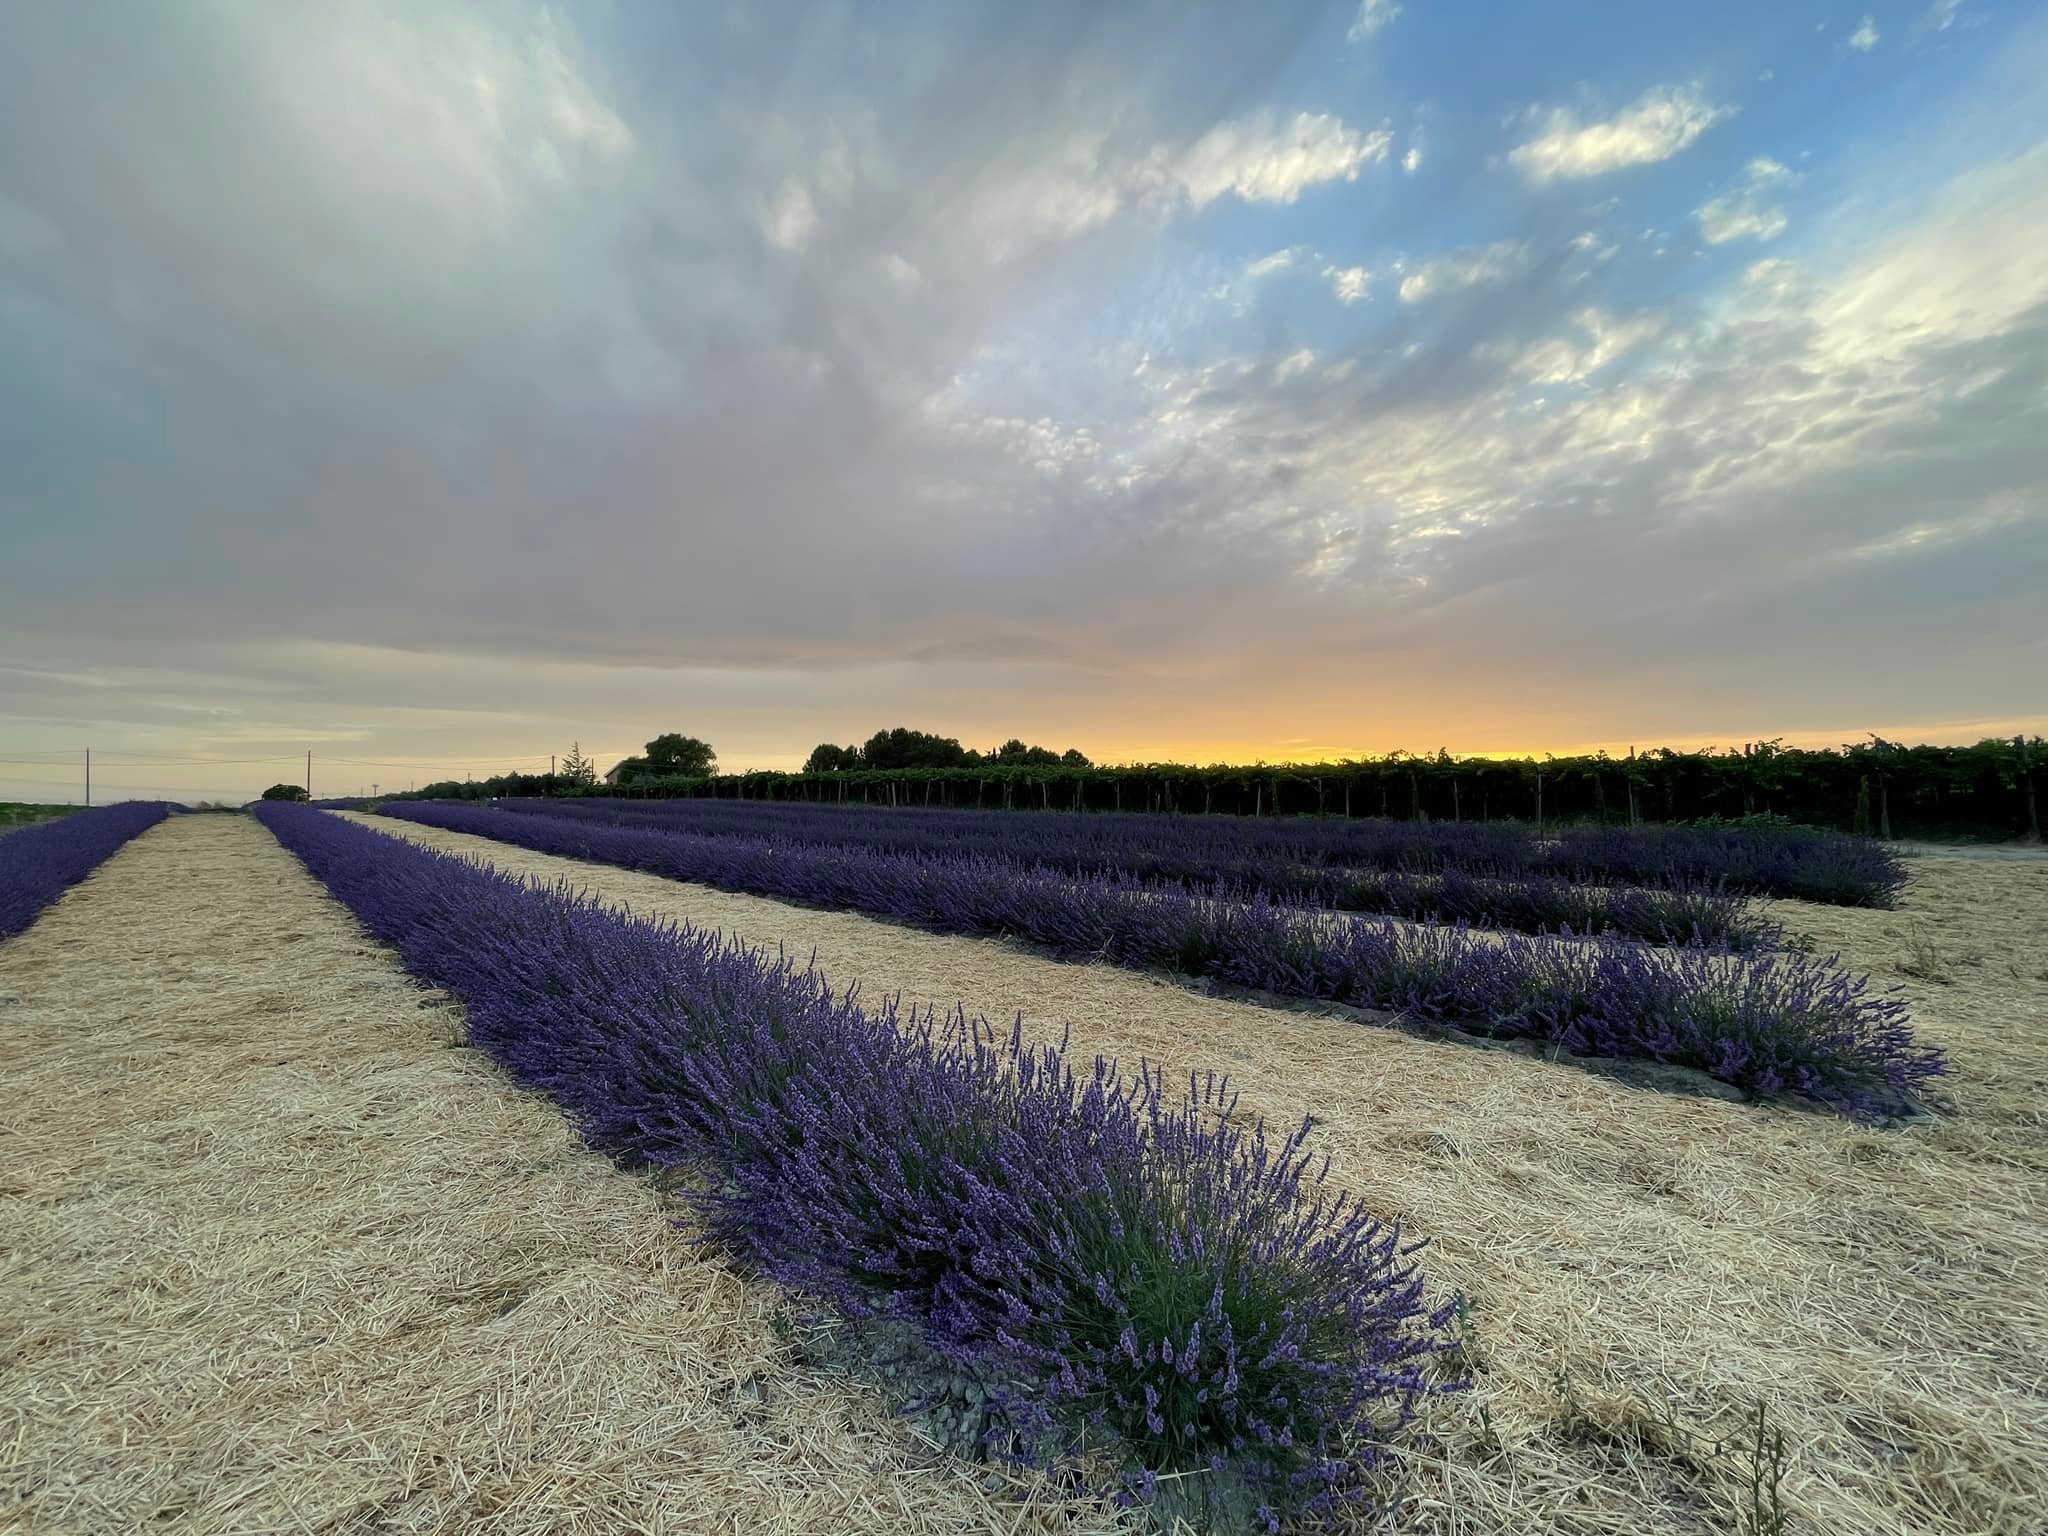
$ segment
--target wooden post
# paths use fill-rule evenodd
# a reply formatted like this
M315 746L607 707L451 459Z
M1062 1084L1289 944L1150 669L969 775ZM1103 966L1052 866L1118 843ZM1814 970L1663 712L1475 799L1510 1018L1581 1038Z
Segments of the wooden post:
M1461 821L1461 806L1459 780L1454 773L1451 779L1451 785L1453 792L1453 816L1454 822Z
M1543 773L1539 767L1536 774L1535 821L1539 834L1543 823Z
M91 772L90 749L86 749L84 760L84 801L86 809L91 807Z

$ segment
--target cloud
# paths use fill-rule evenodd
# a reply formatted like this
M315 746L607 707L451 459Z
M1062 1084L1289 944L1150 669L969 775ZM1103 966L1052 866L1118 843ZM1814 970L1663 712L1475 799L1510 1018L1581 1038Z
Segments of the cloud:
M1401 15L1403 7L1398 0L1361 0L1357 14L1347 34L1347 41L1355 43L1372 38Z
M1274 384L1283 383L1305 372L1315 364L1316 354L1310 348L1302 348L1278 361L1271 372Z
M1667 319L1653 313L1621 318L1593 306L1571 316L1572 331L1540 341L1526 348L1515 360L1515 370L1536 385L1582 385L1613 363L1666 334L1671 327Z
M1285 551L1302 593L1295 635L1329 618L1326 603L1381 613L1378 644L1428 646L1450 674L1507 634L1543 635L1556 665L1614 671L1607 645L1628 650L1645 677L1667 665L1697 679L1703 647L1727 659L1720 679L1752 708L1768 692L1797 717L1799 680L1850 690L1849 715L1883 708L1882 690L1855 682L1874 647L1918 686L1956 675L1952 651L1923 664L1890 638L1902 612L1961 614L1981 604L1983 633L2011 637L2048 565L2048 428L2040 359L2048 354L2048 275L2020 255L2048 226L2045 149L1958 179L1913 222L1876 247L1860 236L1826 267L1765 261L1703 304L1625 311L1584 303L1568 242L1527 241L1513 258L1485 246L1416 266L1430 302L1404 310L1398 328L1323 359L1320 392L1278 400L1226 361L1161 378L1154 473L1266 533L1267 548ZM2010 711L2022 664L1985 645L1972 653L1995 676L1956 710Z
M1750 161L1740 188L1707 201L1694 212L1702 237L1709 245L1719 245L1740 239L1768 241L1783 233L1790 222L1784 210L1767 199L1794 178L1784 165L1763 156Z
M1946 31L1953 25L1962 6L1962 0L1935 0L1928 14L1928 24L1931 29L1937 31Z
M1880 39L1880 34L1871 15L1867 14L1862 17L1859 25L1847 40L1849 47L1858 51L1867 52L1874 48Z
M1607 174L1621 169L1664 161L1685 150L1711 127L1735 114L1735 108L1711 103L1697 86L1668 86L1654 88L1611 119L1584 123L1572 109L1559 107L1538 116L1543 132L1512 149L1507 160L1536 184Z
M1303 247L1288 247L1247 263L1243 270L1243 275L1246 279L1255 281L1288 269L1294 265L1303 255Z
M1412 177L1419 171L1423 158L1421 149L1417 146L1411 146L1404 155L1401 162L1403 170Z
M1609 258L1612 230L1670 229L1669 198L1599 216L1548 198L1502 222L1491 192L1410 229L1400 264L1350 183L1391 157L1369 129L1298 112L1291 62L1322 21L1276 38L1268 12L1216 5L1185 24L1078 3L1021 32L961 7L927 11L914 34L866 12L816 11L803 36L688 8L513 12L242 7L138 16L117 38L61 6L27 9L0 61L0 525L0 734L23 756L128 729L164 750L232 736L239 756L347 740L361 759L584 746L622 752L667 725L708 735L738 763L894 722L1135 752L1189 737L1187 698L1254 756L1380 664L1373 746L1460 744L1460 722L1520 744L1613 739L1590 722L1753 735L1762 718L1809 724L1814 697L1874 725L1938 698L1949 719L2008 710L2038 666L2038 591L2048 584L2048 278L2030 257L2048 231L2048 162L2031 150L1942 184L1895 159L1801 222L1799 263L1699 264L1665 288L1644 240ZM914 88L881 91L842 68L867 45L901 59ZM1558 150L1556 180L1616 151ZM1476 229L1458 249L1421 243L1431 227Z
M1369 298L1370 273L1362 265L1343 268L1329 266L1324 268L1322 275L1329 280L1334 294L1346 306Z
M1388 157L1391 130L1353 131L1334 115L1302 112L1286 118L1266 110L1219 123L1187 142L1155 144L1141 154L1126 153L1104 133L1072 134L1041 150L1012 153L1002 176L988 178L972 194L965 221L978 234L990 259L1004 262L1047 242L1069 239L1101 227L1127 211L1144 207L1168 215L1185 207L1200 210L1226 197L1252 203L1291 205L1308 189L1327 183L1356 180L1364 168Z
M1216 127L1182 152L1155 154L1153 165L1162 180L1198 208L1229 194L1248 202L1291 204L1308 188L1333 181L1355 181L1364 166L1385 160L1393 137L1387 129L1365 132L1348 129L1335 115L1302 112L1283 122L1270 113Z
M1467 289L1500 283L1523 266L1531 253L1525 242L1509 240L1482 247L1466 249L1410 267L1397 289L1402 303L1412 305Z
M792 177L786 180L773 202L764 209L762 219L763 231L770 243L783 250L792 251L801 250L818 228L818 215L808 190L799 179Z

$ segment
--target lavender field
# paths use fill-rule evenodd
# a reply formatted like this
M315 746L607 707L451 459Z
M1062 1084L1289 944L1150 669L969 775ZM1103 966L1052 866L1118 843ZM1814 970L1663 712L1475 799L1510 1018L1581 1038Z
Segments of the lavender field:
M1667 922L1659 945L1592 924L1533 935L1484 933L1459 923L1364 918L1315 904L1319 890L1294 883L1311 848L1340 882L1354 866L1328 861L1402 858L1440 883L1469 861L1491 871L1548 856L1522 827L1312 826L1274 834L1154 818L1108 819L1095 849L1082 853L1086 826L1043 826L1036 817L896 811L838 826L842 812L813 808L739 807L705 816L691 806L623 812L573 802L524 802L493 808L443 802L393 802L385 815L717 887L912 923L935 931L1015 938L1066 958L1102 960L1275 994L1388 1012L1401 1020L1451 1024L1495 1040L1536 1042L1583 1058L1648 1060L1690 1069L1760 1097L1798 1096L1871 1118L1910 1113L1943 1067L1941 1052L1915 1043L1902 1006L1829 958L1768 949L1776 931L1752 918L1753 954L1731 956L1725 927ZM1601 850L1584 861L1604 878L1621 865L1693 881L1721 866L1853 866L1859 859L1896 885L1895 860L1816 834L1805 843L1781 836L1761 852L1738 837L1693 841L1681 858L1660 828L1651 833L1561 840ZM1666 886L1596 888L1608 911L1633 911L1632 898L1675 912L1688 893ZM1555 873L1534 877L1557 908L1586 887ZM1692 894L1705 909L1726 916L1725 897Z
M1775 1508L1822 1528L2020 1531L2038 1442L2013 1394L2048 1330L1991 1251L2030 1252L2026 1090L2047 976L1967 944L2047 914L2037 864L1934 860L1796 837L1532 836L1522 827L1278 827L1193 819L874 813L749 805L597 806L392 804L381 817L266 804L251 821L124 806L35 829L69 839L0 867L0 892L33 918L0 951L0 998L28 1006L8 1059L40 1084L97 1072L144 1110L114 1173L60 1172L103 1096L57 1096L29 1122L34 1253L113 1245L54 1292L61 1316L124 1318L51 1336L33 1400L83 1382L84 1412L30 1411L0 1486L87 1529L126 1529L166 1508L316 1513L371 1496L453 1513L508 1431L443 1429L440 1379L494 1380L583 1467L618 1466L560 1505L572 1529L646 1520L679 1474L753 1529L1035 1529L1672 1531L1698 1506L1729 1530L1767 1530ZM1741 914L1752 938L1374 912L1330 901L1331 883L1373 873L1598 899L1686 900ZM237 1397L211 1395L168 1460L139 1431L199 1352L286 1380L313 1369L365 1436L355 1481L305 1504L319 1437L290 1414L252 1430ZM604 1260L605 1286L681 1285L753 1298L739 1384L694 1374L684 1403L645 1398L640 1351L737 1349L694 1298L617 1316L567 1270L534 1269L526 1207ZM49 1199L84 1177L128 1182L176 1216L180 1309L175 1327L135 1299L109 1203ZM1850 871L1867 893L1830 904L1734 890L1762 868ZM397 1229L370 1192L402 1182L414 1211L455 1202L405 1243L405 1282L381 1258ZM549 1192L567 1155L581 1200L614 1225L654 1217L629 1259ZM301 1363L301 1302L249 1337L241 1319L324 1285L328 1345ZM1861 1459L1863 1426L1913 1423L1917 1461L1880 1470ZM713 1460L681 1474L633 1426L658 1420ZM603 1371L619 1413L590 1416L555 1370ZM1893 1367L1900 1319L1942 1351L1905 1382ZM454 1218L481 1200L479 1176L506 1188L488 1240ZM380 1088L398 1061L435 1107L409 1116ZM213 1454L251 1432L271 1448L258 1475ZM303 1202L305 1135L342 1161ZM264 1254L328 1250L317 1276ZM106 872L54 906L49 897L118 850ZM1954 1257L1937 1273L1919 1257L1935 1232ZM575 1295L572 1332L537 1338Z

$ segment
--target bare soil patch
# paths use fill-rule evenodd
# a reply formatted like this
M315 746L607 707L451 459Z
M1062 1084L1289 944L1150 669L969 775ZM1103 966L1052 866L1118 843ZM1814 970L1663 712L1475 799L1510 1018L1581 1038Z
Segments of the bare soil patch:
M699 1252L651 1186L590 1154L548 1105L509 1086L484 1057L458 1045L459 1012L449 998L416 986L263 828L244 816L179 817L130 843L0 952L0 1434L0 1529L53 1533L242 1532L1112 1532L1128 1522L1053 1499L1040 1484L932 1457L870 1392L792 1365L774 1321L783 1298Z
M1423 1040L1395 1031L1211 997L1115 968L1058 963L994 942L940 936L529 852L486 840L371 816L379 830L591 891L644 913L672 916L815 959L834 984L1007 1018L1020 1009L1034 1035L1070 1030L1079 1050L1231 1072L1248 1112L1291 1121L1312 1113L1337 1182L1432 1244L1427 1263L1436 1283L1469 1296L1478 1330L1476 1388L1434 1415L1440 1445L1418 1457L1412 1526L1427 1532L1683 1533L1741 1531L1749 1503L1749 1458L1710 1449L1762 1398L1790 1456L1782 1491L1793 1531L2038 1536L2048 1496L2048 1036L2048 864L1917 858L1901 910L1886 913L1771 902L1791 931L1906 990L1919 1032L1952 1051L1954 1113L1905 1132L1874 1132L1843 1120L1635 1089L1561 1065ZM1942 979L1921 974L1919 934L1941 959Z

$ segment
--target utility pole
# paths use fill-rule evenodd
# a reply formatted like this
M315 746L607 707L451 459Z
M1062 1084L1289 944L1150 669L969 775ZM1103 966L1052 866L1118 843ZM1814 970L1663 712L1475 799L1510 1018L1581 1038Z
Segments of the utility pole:
M312 754L310 748L306 754L305 787L308 800L311 800L311 768Z
M84 761L84 803L86 808L91 808L91 758L90 749L86 749Z

